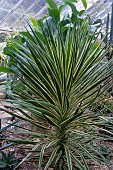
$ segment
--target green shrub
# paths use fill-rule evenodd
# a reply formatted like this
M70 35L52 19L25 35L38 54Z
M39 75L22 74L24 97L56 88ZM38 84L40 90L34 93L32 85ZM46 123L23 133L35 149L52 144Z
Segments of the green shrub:
M9 152L6 154L5 152L1 151L0 152L0 153L2 157L0 159L0 169L3 170L11 170L21 161L19 159L15 157L15 152Z

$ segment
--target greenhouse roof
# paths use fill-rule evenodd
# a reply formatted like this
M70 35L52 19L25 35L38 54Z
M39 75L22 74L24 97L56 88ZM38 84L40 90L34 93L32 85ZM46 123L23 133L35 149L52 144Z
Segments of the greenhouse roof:
M9 32L14 30L23 28L23 26L27 23L25 22L31 18L29 17L40 18L46 14L47 12L47 7L46 0L1 0L0 3L0 31L9 31ZM110 11L112 0L87 0L88 6L87 12L93 17L104 19L106 18L106 14L110 12ZM77 4L76 5L78 9L84 8L83 7L81 1L79 0ZM61 0L55 0L58 5L63 1ZM68 5L67 8L63 10L63 12L67 12L69 9Z

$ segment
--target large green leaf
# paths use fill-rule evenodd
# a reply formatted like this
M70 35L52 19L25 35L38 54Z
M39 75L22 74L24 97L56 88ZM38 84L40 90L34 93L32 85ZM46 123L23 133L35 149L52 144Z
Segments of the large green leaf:
M38 28L39 27L38 22L37 20L31 17L32 18L30 18L34 27Z
M87 8L87 1L85 0L81 0L85 9Z
M67 1L66 4L69 5L74 15L77 16L79 13L79 11L77 10L75 5L70 2Z
M55 9L57 9L57 6L54 0L46 0L48 4L50 7L50 8Z
M54 9L48 8L49 15L53 18L56 23L58 23L59 20L60 22L60 14L58 9Z
M0 66L0 72L8 73L12 73L11 69L3 66Z

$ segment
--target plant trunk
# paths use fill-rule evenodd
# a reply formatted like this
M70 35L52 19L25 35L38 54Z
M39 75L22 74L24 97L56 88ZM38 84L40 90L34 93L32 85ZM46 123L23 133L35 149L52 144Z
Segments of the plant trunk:
M66 136L63 129L59 132L61 133L58 135L59 140L60 139L58 143L58 146L60 146L59 151L59 152L62 151L62 153L56 165L55 169L58 170L65 170L66 169L65 160L65 150L64 145L66 142Z

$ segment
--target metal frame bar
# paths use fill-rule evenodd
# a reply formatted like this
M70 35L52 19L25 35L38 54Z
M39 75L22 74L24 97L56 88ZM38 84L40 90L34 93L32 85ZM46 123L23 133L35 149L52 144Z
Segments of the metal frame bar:
M2 1L2 3L0 5L0 7L4 5L6 1L7 0Z
M47 9L47 5L46 5L35 15L38 19L38 16L42 14L45 9Z
M32 8L40 2L40 0L37 0L27 9L21 16L12 26L13 27L26 16L27 13L32 10Z

